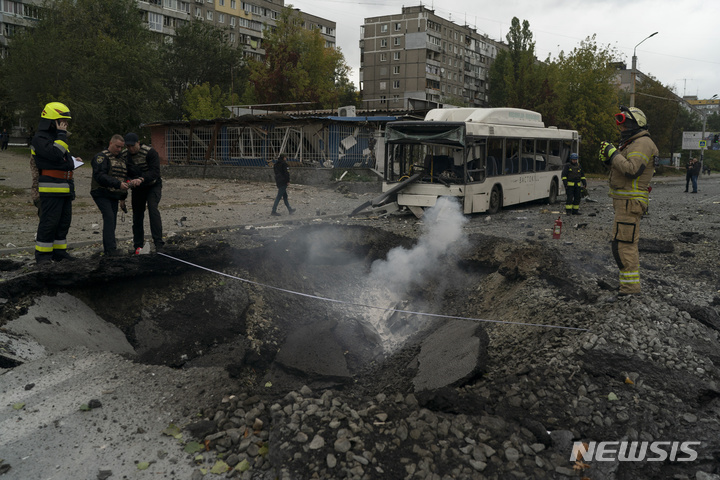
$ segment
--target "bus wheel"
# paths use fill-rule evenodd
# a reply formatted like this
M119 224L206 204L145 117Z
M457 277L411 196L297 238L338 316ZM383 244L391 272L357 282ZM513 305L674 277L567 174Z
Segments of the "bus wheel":
M493 214L497 213L501 209L502 205L502 197L500 189L498 186L494 186L490 194L489 202L488 213Z
M558 185L556 180L552 180L548 199L548 204L552 204L556 203L558 195Z

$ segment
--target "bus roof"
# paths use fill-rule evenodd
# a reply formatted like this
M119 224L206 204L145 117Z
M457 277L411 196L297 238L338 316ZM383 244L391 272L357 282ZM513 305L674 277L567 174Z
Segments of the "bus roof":
M451 109L432 109L426 114L425 121L442 121L465 122L499 125L517 126L545 128L541 114L533 111L515 108L455 108Z

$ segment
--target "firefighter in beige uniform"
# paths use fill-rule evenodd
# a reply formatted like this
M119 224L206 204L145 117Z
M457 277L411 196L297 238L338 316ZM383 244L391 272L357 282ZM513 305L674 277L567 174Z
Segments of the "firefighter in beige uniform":
M608 142L601 142L600 159L610 168L609 181L609 196L613 199L614 217L612 236L612 252L619 269L620 295L637 294L641 291L639 268L639 222L648 209L648 187L654 173L655 163L659 151L649 135L646 117L642 111L635 107L620 107L621 112L615 115L616 122L621 131L621 144L618 149Z

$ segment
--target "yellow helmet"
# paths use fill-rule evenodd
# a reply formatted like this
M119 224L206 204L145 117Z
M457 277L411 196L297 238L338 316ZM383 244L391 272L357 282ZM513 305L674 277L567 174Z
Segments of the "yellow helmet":
M46 105L43 110L41 116L43 118L54 120L62 118L71 119L70 111L68 107L62 103L58 102L51 102Z
M638 127L643 128L647 128L647 119L645 115L639 108L633 107L626 107L621 105L620 107L621 113L615 114L616 124L618 125L622 124L628 119L632 120L636 123Z

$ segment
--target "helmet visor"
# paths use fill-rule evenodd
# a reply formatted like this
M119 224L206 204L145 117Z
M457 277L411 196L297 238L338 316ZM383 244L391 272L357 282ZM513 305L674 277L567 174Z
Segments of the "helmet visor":
M626 113L618 113L614 115L614 116L616 123L616 125L620 125L624 123L627 119L628 117L624 114Z

